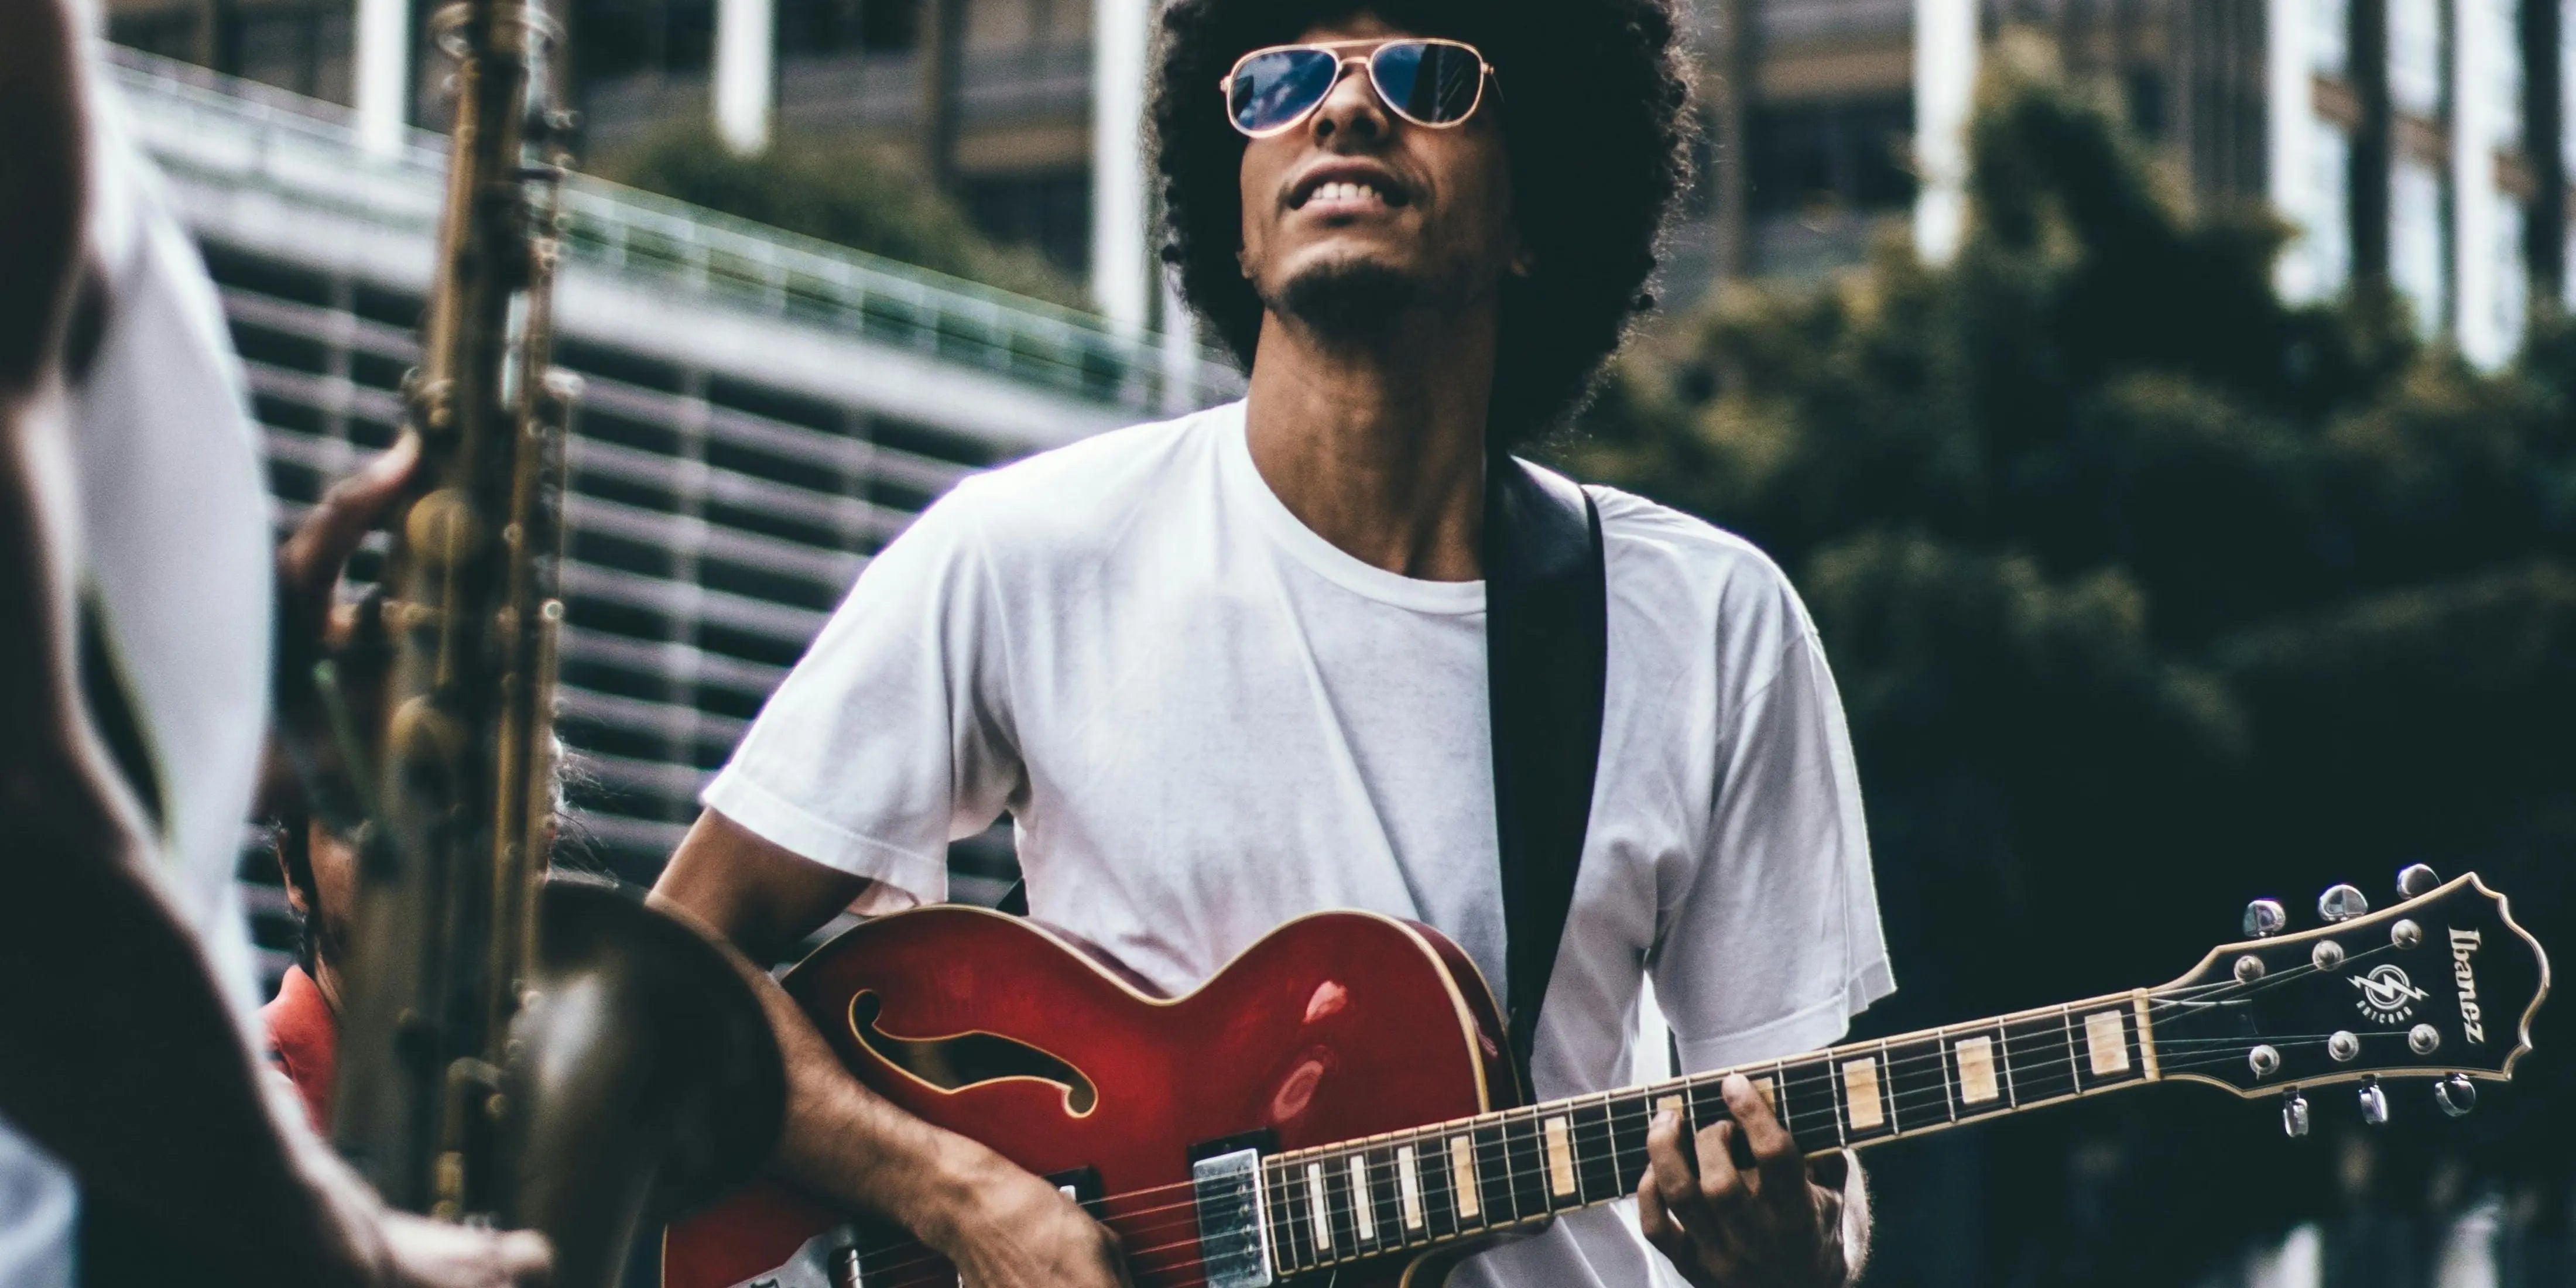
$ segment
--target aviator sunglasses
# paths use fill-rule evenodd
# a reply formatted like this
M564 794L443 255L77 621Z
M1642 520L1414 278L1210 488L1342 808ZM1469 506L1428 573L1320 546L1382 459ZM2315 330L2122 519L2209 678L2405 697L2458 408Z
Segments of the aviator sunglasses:
M1257 140L1298 126L1327 99L1347 66L1364 63L1374 90L1390 111L1413 124L1434 128L1455 127L1469 118L1480 104L1485 82L1494 72L1474 46L1435 37L1355 40L1267 47L1245 54L1221 83L1231 122L1240 133ZM1365 54L1344 54L1342 50L1373 45Z

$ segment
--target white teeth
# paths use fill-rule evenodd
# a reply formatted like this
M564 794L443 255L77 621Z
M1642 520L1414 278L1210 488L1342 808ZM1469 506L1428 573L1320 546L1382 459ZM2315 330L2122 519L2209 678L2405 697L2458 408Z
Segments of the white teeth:
M1356 201L1368 196L1383 201L1383 197L1373 185L1357 182L1337 181L1318 185L1311 198L1326 201Z

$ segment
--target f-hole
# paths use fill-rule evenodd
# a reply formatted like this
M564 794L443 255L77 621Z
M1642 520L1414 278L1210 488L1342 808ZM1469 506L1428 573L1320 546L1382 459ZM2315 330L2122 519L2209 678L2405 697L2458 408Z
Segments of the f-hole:
M914 1039L891 1036L877 1027L883 1000L872 991L861 991L850 1002L850 1029L857 1040L878 1058L902 1072L942 1092L953 1093L986 1083L1016 1078L1027 1078L1054 1084L1064 1092L1066 1109L1075 1116L1087 1115L1096 1103L1096 1086L1077 1069L1053 1054L1005 1036L978 1030L943 1037Z

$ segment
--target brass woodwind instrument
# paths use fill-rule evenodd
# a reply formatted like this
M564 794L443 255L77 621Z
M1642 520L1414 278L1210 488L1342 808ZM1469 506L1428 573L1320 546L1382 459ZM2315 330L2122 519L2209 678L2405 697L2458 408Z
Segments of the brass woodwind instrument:
M531 0L460 0L433 19L438 43L456 59L451 161L420 366L407 381L407 417L423 448L417 495L397 518L383 580L386 635L393 648L378 745L346 758L374 766L361 845L334 1140L394 1205L446 1218L538 1229L553 1240L563 1288L612 1284L644 1218L753 1170L774 1141L783 1084L776 1048L749 987L708 941L609 885L549 880L556 779L552 712L567 441L576 382L550 366L562 137L570 119L549 102L558 27Z

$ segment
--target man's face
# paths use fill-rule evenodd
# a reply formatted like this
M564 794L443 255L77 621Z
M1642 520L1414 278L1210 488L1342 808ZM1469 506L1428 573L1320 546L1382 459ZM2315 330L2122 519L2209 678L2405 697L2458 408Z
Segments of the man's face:
M1513 218L1498 95L1490 83L1475 113L1455 128L1427 128L1407 121L1385 108L1362 66L1347 67L1326 101L1291 130L1249 142L1241 164L1242 269L1272 313L1302 314L1301 302L1334 295L1336 283L1366 284L1375 308L1419 303L1453 311L1492 299L1504 274L1519 270L1523 252ZM1300 43L1371 40L1410 35L1366 13L1306 30ZM1364 56L1371 48L1363 43L1338 50L1346 56Z

